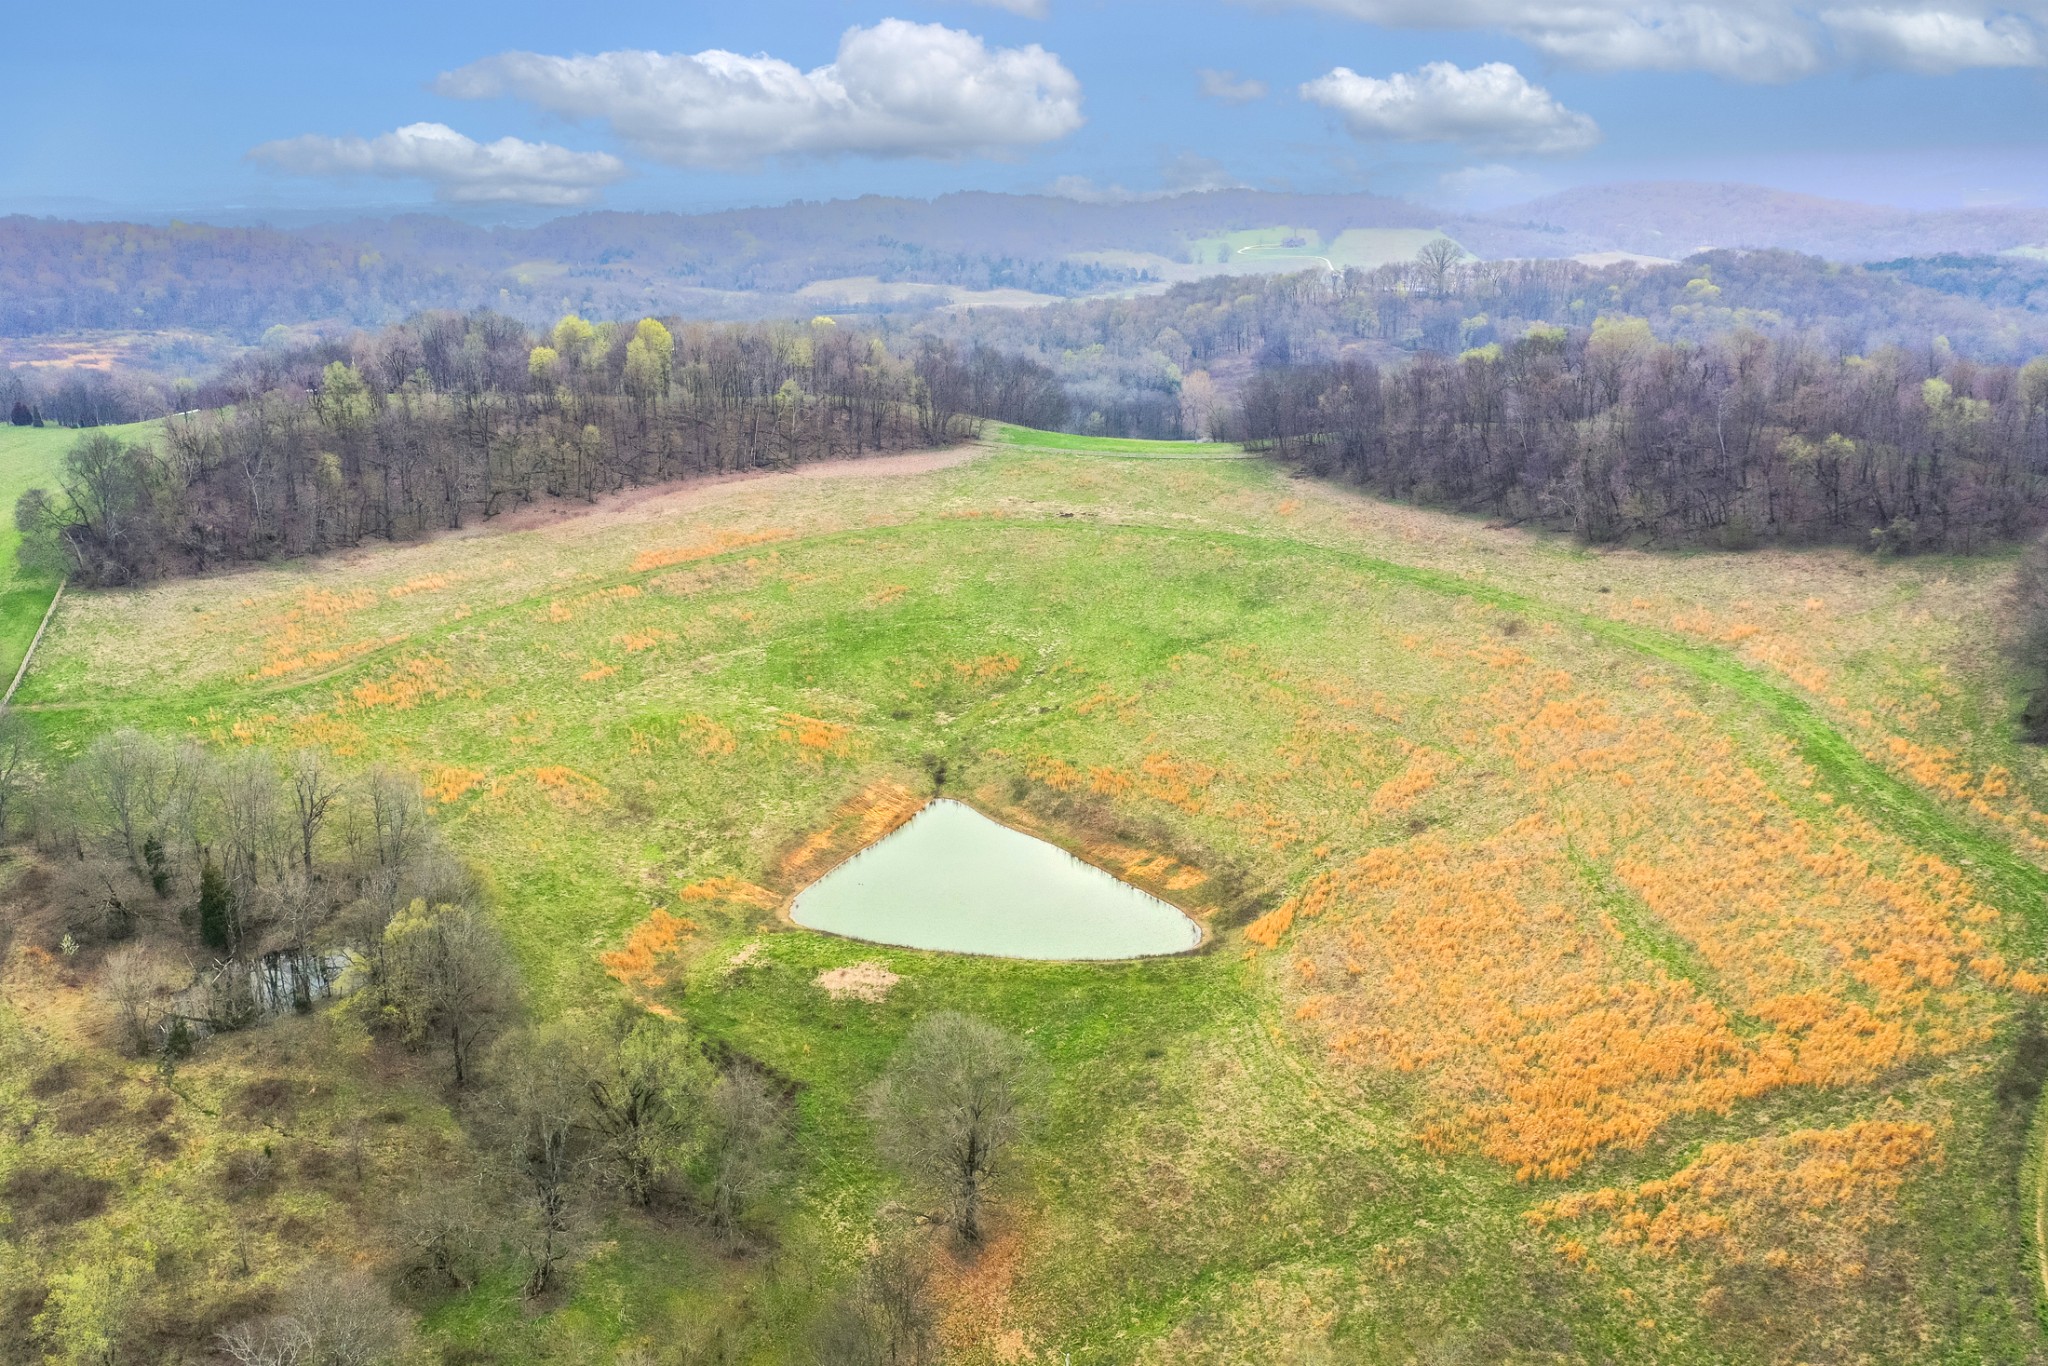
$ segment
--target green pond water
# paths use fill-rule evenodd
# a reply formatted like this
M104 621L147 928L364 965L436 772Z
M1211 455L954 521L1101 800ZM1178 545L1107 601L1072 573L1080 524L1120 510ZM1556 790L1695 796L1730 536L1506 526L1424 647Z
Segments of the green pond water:
M797 925L881 944L964 953L1043 960L1112 960L1182 952L1200 943L1201 928L1177 908L1046 842L996 822L963 803L941 798L930 803L908 823L831 871L796 897L789 914Z

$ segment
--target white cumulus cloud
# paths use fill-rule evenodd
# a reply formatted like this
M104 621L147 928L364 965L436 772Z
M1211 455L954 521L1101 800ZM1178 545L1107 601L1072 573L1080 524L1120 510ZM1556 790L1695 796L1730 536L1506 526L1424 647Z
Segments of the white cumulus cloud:
M1553 154L1581 151L1599 142L1601 134L1592 118L1567 108L1543 88L1531 84L1515 67L1499 61L1464 70L1448 62L1433 62L1416 71L1375 79L1341 66L1299 88L1302 98L1337 112L1355 137L1374 141L1456 143L1501 154Z
M1509 34L1564 62L1598 70L1700 70L1747 82L1781 82L1807 76L1843 60L1934 73L1989 67L2048 65L2039 27L2048 17L2048 0L2020 0L2000 6L1995 0L1926 0L1822 10L1800 0L1257 0L1317 8L1387 27L1423 30L1485 30Z
M251 150L250 158L296 175L327 177L363 175L426 181L442 201L462 203L508 202L566 206L591 202L602 188L630 174L625 162L606 152L585 152L508 137L483 144L439 123L422 121L373 138L308 135L265 143Z
M1256 79L1239 79L1235 72L1204 68L1197 71L1199 89L1202 96L1232 105L1249 103L1264 98L1268 93L1267 83Z
M1820 17L1844 52L1866 64L1896 67L1931 74L1947 74L1968 68L2035 67L2044 64L2044 51L2035 30L2024 21L2009 15L1990 19L1948 11L1861 8L1823 11Z
M806 72L783 60L713 49L691 55L622 50L572 58L523 52L502 53L442 75L436 89L459 98L517 97L565 118L601 120L630 145L657 160L688 167L742 168L775 156L871 155L945 158L994 154L1055 140L1082 126L1080 83L1058 58L1038 45L991 49L976 35L938 25L886 19L872 27L847 30L833 63Z

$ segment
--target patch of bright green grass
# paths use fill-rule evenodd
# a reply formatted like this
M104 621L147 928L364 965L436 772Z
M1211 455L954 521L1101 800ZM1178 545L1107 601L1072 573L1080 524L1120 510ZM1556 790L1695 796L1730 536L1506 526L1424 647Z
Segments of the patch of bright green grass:
M55 593L57 583L45 575L23 573L17 561L20 539L12 513L21 494L36 486L54 489L64 455L86 434L85 430L48 426L40 428L0 425L0 692L4 692ZM126 440L147 440L158 432L159 422L146 422L99 429Z
M1233 443L1155 440L1105 437L1050 431L1000 423L988 423L985 429L988 439L1004 445L1033 451L1102 454L1138 458L1188 459L1250 459L1242 447Z

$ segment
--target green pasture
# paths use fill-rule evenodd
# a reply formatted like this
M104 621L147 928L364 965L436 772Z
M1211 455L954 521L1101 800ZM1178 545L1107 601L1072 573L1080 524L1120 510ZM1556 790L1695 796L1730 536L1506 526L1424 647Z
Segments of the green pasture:
M1189 242L1188 257L1196 263L1218 265L1231 270L1272 269L1283 263L1302 270L1325 259L1336 268L1371 269L1389 263L1412 260L1424 244L1444 234L1432 229L1398 228L1347 228L1326 239L1317 229L1281 225L1212 235Z

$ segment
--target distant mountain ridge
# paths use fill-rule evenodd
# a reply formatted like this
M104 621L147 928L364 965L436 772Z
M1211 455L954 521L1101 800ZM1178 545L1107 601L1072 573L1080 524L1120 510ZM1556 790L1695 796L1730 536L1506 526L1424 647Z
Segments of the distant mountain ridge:
M1845 261L1873 261L1946 254L1990 254L2048 242L2048 209L1992 207L1931 211L1864 204L1748 185L1683 182L1645 182L1582 187L1451 224L1467 247L1484 256L1558 256L1605 251L1622 251L1677 259L1707 249L1778 248Z
M285 229L0 218L0 338L187 329L247 343L275 325L381 326L424 309L492 307L537 324L571 309L605 317L640 312L712 319L807 315L822 307L905 312L951 303L1015 303L1144 288L1202 275L1371 263L1358 244L1409 254L1421 234L1442 230L1481 258L1566 257L1619 252L1674 259L1707 248L1780 248L1846 261L1989 254L2048 242L2048 210L1988 208L1927 212L1858 204L1741 185L1655 182L1580 188L1493 213L1452 215L1413 202L1364 194L1302 195L1231 189L1117 203L975 192L915 200L874 197L697 214L591 212L526 226L484 227L436 215L407 215Z

